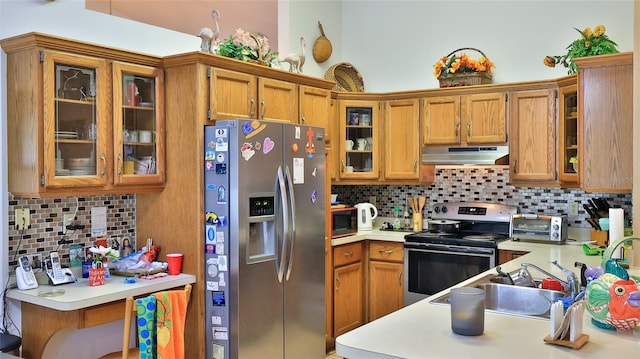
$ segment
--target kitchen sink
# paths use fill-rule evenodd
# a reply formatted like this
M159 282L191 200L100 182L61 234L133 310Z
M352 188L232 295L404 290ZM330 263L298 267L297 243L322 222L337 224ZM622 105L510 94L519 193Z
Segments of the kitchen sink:
M548 319L550 315L550 310L551 304L558 298L563 297L567 294L561 291L543 289L531 287L518 286L500 283L501 277L494 274L489 274L465 286L468 287L477 287L485 290L485 308L492 311L530 317ZM443 295L432 300L431 303L449 304L449 292Z

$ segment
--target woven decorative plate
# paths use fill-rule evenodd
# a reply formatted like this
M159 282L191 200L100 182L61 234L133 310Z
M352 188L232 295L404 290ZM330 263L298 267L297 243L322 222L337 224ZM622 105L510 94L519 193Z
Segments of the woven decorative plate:
M332 90L340 92L364 92L364 84L362 76L354 66L348 63L339 63L330 67L325 74L324 78L328 80L336 81L336 85Z

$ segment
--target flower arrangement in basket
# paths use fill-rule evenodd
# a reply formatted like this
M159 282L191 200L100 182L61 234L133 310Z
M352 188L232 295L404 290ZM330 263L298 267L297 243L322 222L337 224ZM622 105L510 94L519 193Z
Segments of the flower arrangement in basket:
M557 64L561 64L568 69L568 74L574 74L578 72L578 68L573 61L573 58L618 53L617 44L613 41L605 34L606 28L602 25L598 25L592 30L588 27L581 31L580 29L573 28L581 34L581 38L574 41L567 47L568 51L566 55L558 56L547 56L543 59L546 66L553 67Z
M253 34L238 28L235 33L224 40L215 50L215 54L226 57L271 67L275 61L277 61L278 52L270 50L269 41L266 36L258 34Z
M434 64L434 76L440 81L440 87L450 87L476 85L491 83L491 71L495 66L482 51L474 48L460 48L443 57ZM456 54L464 50L475 50L483 56L477 60L471 58L468 54L464 53Z

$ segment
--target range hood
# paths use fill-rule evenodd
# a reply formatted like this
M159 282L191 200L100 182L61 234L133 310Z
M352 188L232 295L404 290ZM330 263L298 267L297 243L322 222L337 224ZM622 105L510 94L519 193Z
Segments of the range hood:
M442 146L424 146L422 153L422 163L434 165L485 165L508 164L509 146L466 146L462 147Z

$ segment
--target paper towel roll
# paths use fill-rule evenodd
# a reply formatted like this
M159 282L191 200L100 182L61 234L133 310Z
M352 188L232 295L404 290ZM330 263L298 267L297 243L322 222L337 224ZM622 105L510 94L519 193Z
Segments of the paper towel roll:
M624 237L624 210L620 208L609 208L609 243L612 243L617 240ZM611 258L622 259L623 245L619 245L617 249L613 252Z

